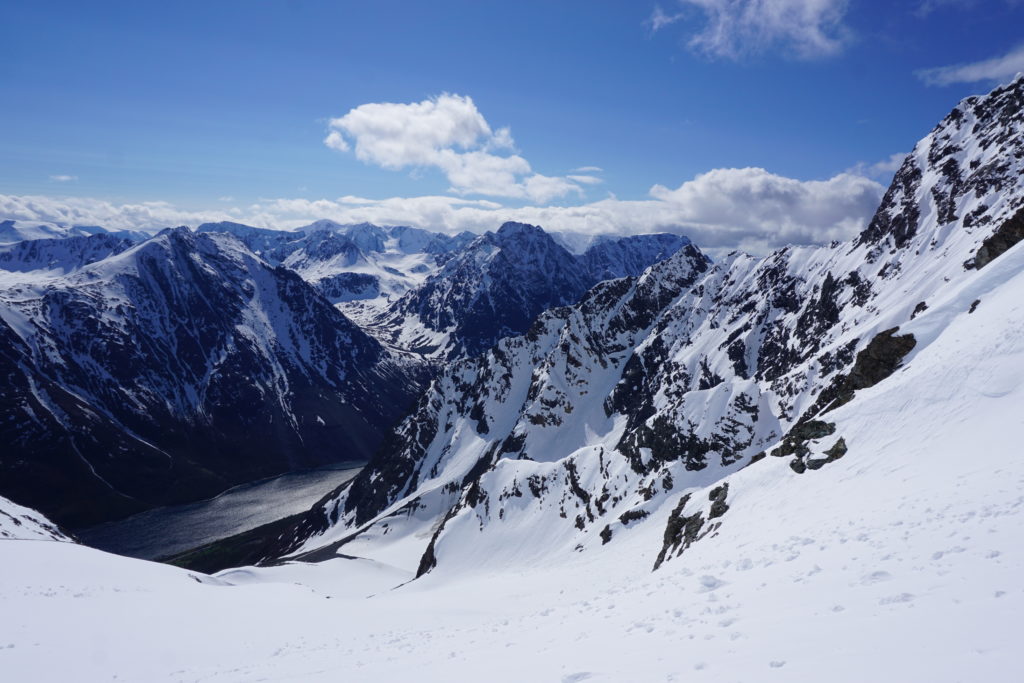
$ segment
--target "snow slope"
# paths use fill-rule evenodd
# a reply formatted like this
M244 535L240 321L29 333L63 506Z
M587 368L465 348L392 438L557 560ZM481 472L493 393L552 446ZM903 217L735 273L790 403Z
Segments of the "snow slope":
M905 368L830 415L849 444L849 453L819 470L796 474L782 458L769 457L729 476L729 507L716 531L652 573L666 521L684 491L676 490L644 521L603 545L595 536L579 552L485 562L495 545L480 547L478 559L401 586L412 572L365 560L335 559L321 563L232 570L210 578L183 570L122 558L63 542L0 541L5 580L0 586L0 668L10 679L187 681L321 680L654 681L809 681L920 680L934 683L1019 680L1016 616L1024 606L1024 461L1018 455L1024 428L1019 407L1024 399L1024 304L1024 250L1017 247L913 322L912 330L923 342ZM708 488L691 491L692 500L707 499Z
M0 245L0 271L7 271L11 273L32 273L50 276L67 274L84 266L122 252L131 247L140 240L108 233L100 233L95 235L26 240L5 245ZM12 277L8 277L3 280L17 280Z
M63 541L71 539L54 524L36 511L17 504L5 498L0 497L0 540L48 540Z

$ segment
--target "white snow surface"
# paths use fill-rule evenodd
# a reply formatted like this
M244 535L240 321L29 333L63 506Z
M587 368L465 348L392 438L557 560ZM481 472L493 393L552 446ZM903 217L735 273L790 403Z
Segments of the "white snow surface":
M43 540L66 541L71 539L55 525L35 510L20 505L0 496L0 541L13 540Z
M769 458L729 476L730 506L720 530L652 573L666 518L683 491L667 499L649 518L602 547L596 537L580 551L537 557L484 543L472 549L474 559L407 584L410 569L356 559L226 571L215 577L115 556L68 543L17 541L0 542L4 580L0 586L0 668L9 680L251 681L255 680L720 681L1018 681L1017 616L1024 605L1024 461L1019 456L1024 430L1024 303L1024 251L1017 248L930 316L913 321L919 333L943 323L904 369L833 413L851 449L845 457L815 472L796 475L782 459ZM972 315L959 304L983 290L983 302ZM536 517L538 537L548 531Z

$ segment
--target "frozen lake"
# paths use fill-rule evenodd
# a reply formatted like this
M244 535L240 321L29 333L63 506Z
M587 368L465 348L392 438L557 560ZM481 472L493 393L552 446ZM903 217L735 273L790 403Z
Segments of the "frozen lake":
M88 545L114 553L144 559L155 559L171 555L242 532L279 519L308 510L313 504L336 487L351 479L360 471L362 463L339 463L325 468L291 473L234 487L214 498L192 503L150 510L119 521L107 523L76 532L77 537Z

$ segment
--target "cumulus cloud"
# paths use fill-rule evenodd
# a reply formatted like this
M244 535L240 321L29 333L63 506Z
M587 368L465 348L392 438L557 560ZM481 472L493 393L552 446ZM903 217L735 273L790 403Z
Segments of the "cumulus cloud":
M657 5L647 23L653 32L680 21L699 18L703 22L700 29L689 34L688 47L711 58L740 59L749 55L777 50L800 59L811 59L829 56L840 52L848 41L849 31L844 22L848 0L677 0L680 10L675 13L667 13Z
M861 229L878 205L883 189L880 184L868 178L845 173L824 181L802 181L773 174L761 168L717 169L701 175L675 189L656 186L651 190L652 197L661 201L674 220L689 228L695 240L708 246L725 247L735 244L754 250L786 244L810 244L851 237Z
M0 219L8 219L65 225L98 225L111 230L152 229L188 224L193 225L206 221L237 220L236 214L224 211L188 211L180 209L166 202L147 202L127 204L116 204L100 199L76 197L24 196L0 195Z
M850 174L864 176L875 179L889 179L899 169L907 155L901 152L890 155L885 159L872 163L864 162L860 162L845 172Z
M181 211L163 202L116 205L96 199L0 196L0 217L43 222L97 224L119 229L146 228L224 220L232 220L267 228L294 228L324 217L343 223L370 222L379 224L408 225L447 232L492 230L508 219L538 224L550 230L626 234L665 231L686 234L700 246L717 252L735 248L757 253L788 244L811 244L850 238L864 227L877 206L884 189L880 183L864 176L844 173L824 181L803 181L776 175L759 168L715 169L672 188L656 184L647 199L626 201L613 198L570 206L539 206L508 207L494 201L453 196L398 197L375 199L351 196L317 200L285 198L263 200L247 206L206 212Z
M526 159L516 153L513 139L509 128L493 130L470 97L452 94L443 95L416 103L371 103L360 105L341 117L330 119L325 145L340 152L353 153L360 161L390 170L436 168L443 172L451 185L450 192L462 195L483 195L526 199L543 203L571 194L582 194L581 184L569 177L553 177L535 173Z
M925 69L918 71L914 74L928 85L942 86L958 83L970 83L982 81L1009 81L1019 74L1024 73L1024 43L1012 49L1003 55L975 62Z
M49 178L51 181L58 182L69 182L76 181L78 178L74 175L58 174L60 175L50 175Z

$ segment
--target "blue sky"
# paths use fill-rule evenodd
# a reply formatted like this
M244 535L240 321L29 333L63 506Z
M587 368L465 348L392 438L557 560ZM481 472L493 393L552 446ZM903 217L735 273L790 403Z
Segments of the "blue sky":
M1019 0L913 0L906 2L823 0L713 0L509 2L291 2L5 2L0 7L4 36L0 49L0 191L9 217L26 218L25 196L65 202L74 209L54 214L86 221L94 201L97 222L124 204L153 206L157 221L228 213L248 220L285 223L332 213L337 197L392 201L390 210L374 214L446 229L478 226L483 212L586 205L615 197L617 221L629 223L629 201L650 202L652 186L670 193L712 169L764 168L772 179L825 182L850 169L884 184L893 154L906 152L963 96L988 90L1024 59L1024 3ZM453 183L451 164L416 155L385 158L372 150L382 131L330 126L330 121L369 103L427 103L445 93L467 98L486 129L467 145L448 145L466 174L476 172L463 153L477 151L486 162L516 156L528 165L511 190L495 192L494 184ZM843 216L824 216L831 229L797 231L781 239L812 241L852 231L853 215L875 200L863 183L839 190L855 197ZM730 216L681 213L679 225L728 223ZM548 192L517 191L533 176L552 180ZM456 206L477 212L462 220L439 214ZM765 178L747 173L721 181L762 183ZM334 129L343 141L332 148L323 140ZM435 201L399 204L397 198L434 197ZM972 64L973 69L933 71L943 67ZM745 240L743 228L722 242ZM693 185L687 197L713 191Z

